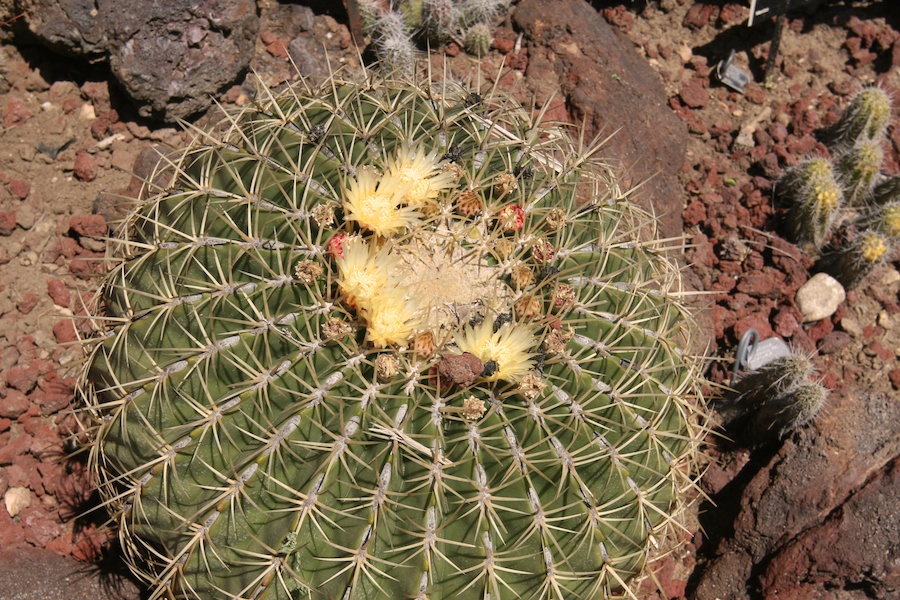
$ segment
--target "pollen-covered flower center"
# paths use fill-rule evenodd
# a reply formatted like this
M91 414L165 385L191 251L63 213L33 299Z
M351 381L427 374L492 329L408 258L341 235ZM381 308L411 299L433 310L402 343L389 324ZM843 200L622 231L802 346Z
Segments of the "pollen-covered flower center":
M457 328L472 318L477 310L498 310L509 301L510 292L506 284L499 278L499 268L488 264L479 249L467 247L454 241L452 231L439 231L423 232L398 249L398 274L419 304L419 316L424 326L441 339L440 332Z
M344 186L342 230L331 239L328 249L336 264L337 299L365 332L365 344L379 352L388 349L413 361L437 359L441 356L470 353L488 368L477 376L486 381L522 381L534 368L532 360L540 343L535 336L535 322L545 314L545 303L524 288L539 287L548 294L551 286L538 284L533 274L553 260L553 246L525 226L529 218L519 199L510 196L517 188L514 174L502 173L506 187L479 188L460 181L465 169L442 163L437 153L403 146L379 165L360 166ZM459 201L462 193L477 196L479 210L467 210L468 205ZM523 270L531 274L528 284L519 276ZM522 309L525 300L530 310Z

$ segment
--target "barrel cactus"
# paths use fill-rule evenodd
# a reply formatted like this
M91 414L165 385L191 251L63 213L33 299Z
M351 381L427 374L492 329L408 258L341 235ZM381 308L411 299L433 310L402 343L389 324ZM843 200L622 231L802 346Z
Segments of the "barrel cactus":
M111 269L98 294L97 322L102 330L91 345L82 388L95 423L90 459L133 570L153 586L154 598L494 598L605 598L630 592L680 517L705 425L698 387L700 359L689 351L694 324L683 304L680 273L653 232L653 219L633 205L595 151L556 128L547 127L498 92L480 96L448 82L394 80L369 73L360 82L335 78L319 89L294 88L227 119L168 165L171 183L157 190L128 218L112 251Z

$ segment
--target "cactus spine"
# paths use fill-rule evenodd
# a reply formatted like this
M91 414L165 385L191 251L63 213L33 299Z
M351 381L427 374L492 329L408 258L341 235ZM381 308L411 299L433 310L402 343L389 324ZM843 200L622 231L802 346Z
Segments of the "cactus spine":
M224 140L208 134L176 161L177 178L131 215L99 297L101 334L93 346L82 385L97 425L91 460L135 571L153 585L153 597L286 599L291 598L605 598L625 591L644 571L657 542L678 519L703 427L697 396L699 361L683 350L695 326L679 300L680 275L653 236L653 220L625 199L609 168L560 131L538 127L529 114L498 95L481 98L449 84L385 80L371 74L362 82L331 81L318 90L296 89L231 118Z

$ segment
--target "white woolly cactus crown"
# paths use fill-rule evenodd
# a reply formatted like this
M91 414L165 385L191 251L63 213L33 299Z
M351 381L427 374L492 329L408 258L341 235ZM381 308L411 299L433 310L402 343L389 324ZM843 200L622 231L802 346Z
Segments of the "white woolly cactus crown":
M318 89L294 88L232 118L225 137L207 134L180 158L172 185L157 192L131 216L111 271L100 292L98 321L104 330L94 343L82 386L97 424L91 460L135 571L153 585L153 598L560 598L604 598L632 592L671 525L678 523L704 430L698 358L685 351L695 327L683 303L679 269L667 259L651 218L628 201L593 146L583 147L560 130L545 127L499 92L482 97L447 82L395 80L370 73L361 83L334 79Z

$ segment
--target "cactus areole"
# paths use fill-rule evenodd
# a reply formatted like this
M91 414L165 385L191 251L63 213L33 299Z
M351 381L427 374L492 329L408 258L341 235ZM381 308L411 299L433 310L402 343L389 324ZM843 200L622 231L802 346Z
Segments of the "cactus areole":
M92 347L82 386L96 424L91 462L133 569L153 586L153 597L288 599L604 598L630 593L682 511L702 430L697 360L686 351L693 325L681 302L680 277L654 233L653 219L632 205L603 161L560 129L547 127L498 93L477 96L449 83L394 81L370 73L362 83L333 80L318 90L296 88L225 120L167 167L172 183L152 192L125 224L97 302L100 332Z

